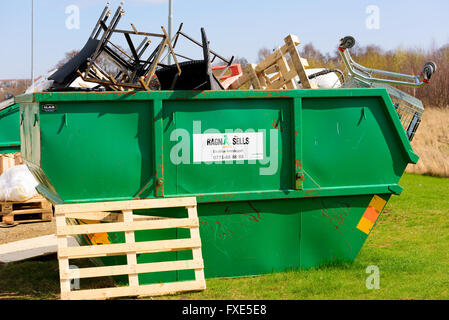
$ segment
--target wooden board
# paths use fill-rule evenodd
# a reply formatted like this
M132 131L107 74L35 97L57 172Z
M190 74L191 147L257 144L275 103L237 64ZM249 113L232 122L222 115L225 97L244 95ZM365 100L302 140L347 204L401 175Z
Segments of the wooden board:
M69 300L100 299L134 296L155 296L187 291L198 291L207 289L204 274L204 265L202 256L196 198L171 198L169 199L157 199L85 204L57 205L55 209L57 229L59 270L60 272L61 298ZM84 290L72 290L70 280L102 277L128 275L129 285L125 287ZM196 280L172 283L165 283L150 285L140 285L138 275L144 273L151 273L183 270L194 270ZM82 247L72 247L68 245L67 238L76 235L85 235L100 234L110 232L125 232L125 243L81 246ZM182 239L136 242L135 231L167 229L183 228L190 229L190 238ZM69 267L71 259L84 259L120 255L127 255L127 265L94 267L71 270ZM186 261L173 261L138 264L137 255L143 253L182 251L192 251L193 259ZM187 209L187 218L168 218L139 216L133 215L133 210L144 209L183 207ZM89 210L94 217L87 225L74 225L70 223L74 219L84 219L89 218ZM113 213L108 211L121 211Z
M56 254L57 252L57 239L56 235L49 235L29 239L12 242L0 245L0 263L10 263L23 261L39 257ZM74 246L78 245L76 241L73 237L69 237L69 243Z
M4 173L7 170L15 166L23 164L23 160L21 156L21 153L16 153L12 154L0 154L0 175Z
M7 170L15 166L15 160L13 156L5 155L0 155L0 175L4 173Z

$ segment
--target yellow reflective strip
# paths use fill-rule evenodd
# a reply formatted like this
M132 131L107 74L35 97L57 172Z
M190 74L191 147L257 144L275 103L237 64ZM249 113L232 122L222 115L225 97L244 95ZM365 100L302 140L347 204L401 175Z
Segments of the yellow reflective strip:
M369 206L373 208L379 213L381 213L387 202L388 201L386 201L380 197L376 195L375 195L372 200Z
M357 229L358 229L368 235L371 231L374 225L374 223L373 222L369 220L364 217L363 216L359 223L357 227Z

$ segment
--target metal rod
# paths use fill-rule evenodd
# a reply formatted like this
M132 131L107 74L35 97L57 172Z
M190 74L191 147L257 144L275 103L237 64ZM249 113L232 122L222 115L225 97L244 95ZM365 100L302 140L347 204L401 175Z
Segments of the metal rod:
M100 28L101 30L101 23L104 19L108 12L110 5L110 3L108 2L105 7L91 35L90 38L92 38L92 39L97 36Z
M402 85L414 87L419 87L425 84L425 82L421 80L421 76L415 76L385 71L381 70L371 69L364 67L354 62L348 50L340 51L340 52L347 69L352 76L356 79L370 85L374 83L380 83L398 85ZM381 75L399 78L404 78L414 80L414 82L402 81L386 79L378 78L373 77L371 74L379 74Z
M33 93L35 89L34 74L34 0L32 0L31 3L32 7L31 5L31 85L32 91Z
M171 45L172 40L173 22L173 0L169 0L169 8L168 27L168 32L169 42ZM168 58L168 64L171 65L172 63L172 57L169 53Z
M200 47L204 47L203 46L201 43L187 35L181 31L179 31L179 34L183 36L192 42ZM208 51L213 55L217 57L223 61L227 63L229 63L229 61L223 57L212 50Z
M144 36L155 37L163 38L165 36L162 34L151 33L143 32L138 32L126 30L115 30L112 32L117 33L126 33L131 34Z
M180 76L182 72L180 67L176 56L174 52L174 50L171 44L171 42L169 36L166 31L164 27L163 26L161 27L164 34L168 39L169 54L169 58L172 57L173 57L174 60L178 70L178 75L177 73L178 78ZM170 58L169 61L171 60Z

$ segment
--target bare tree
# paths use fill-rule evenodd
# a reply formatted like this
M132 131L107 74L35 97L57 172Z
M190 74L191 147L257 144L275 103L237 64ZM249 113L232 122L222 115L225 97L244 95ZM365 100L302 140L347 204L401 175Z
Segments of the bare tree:
M77 50L73 50L65 53L65 57L63 59L59 61L55 67L56 69L60 69L62 67L67 63L75 56L80 52Z
M102 56L100 56L96 61L96 62L106 73L111 74L117 74L119 70L118 67L111 63L106 57ZM59 61L55 67L56 69L60 69L62 67L67 63L79 53L79 50L73 50L65 53L65 57L63 59Z
M248 60L247 59L243 57L238 57L238 56L234 58L234 64L239 64L243 67L244 67L249 64Z
M263 48L261 48L258 53L258 61L259 63L263 61L266 58L272 54L272 50L269 49L265 47Z

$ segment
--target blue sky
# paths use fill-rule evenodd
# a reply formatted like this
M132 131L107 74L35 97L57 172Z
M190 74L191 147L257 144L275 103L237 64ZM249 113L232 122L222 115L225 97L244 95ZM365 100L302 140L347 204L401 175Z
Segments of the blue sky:
M427 49L431 46L439 46L449 43L449 1L445 0L342 0L338 1L320 0L220 0L174 0L174 22L176 30L180 22L184 22L184 31L200 40L200 28L205 26L212 48L225 56L242 56L255 63L258 51L262 46L271 48L281 45L285 36L291 33L298 35L303 44L311 42L323 52L332 52L343 35L354 35L361 45L376 44L386 49L415 47ZM107 0L35 0L35 75L44 74L64 57L64 53L73 49L80 49L85 43ZM31 0L17 0L15 1L2 1L2 9L0 13L0 33L2 41L2 47L0 51L0 79L29 78L30 73L31 7ZM159 33L161 25L167 26L168 4L163 0L127 0L125 4L126 13L119 26L120 29L130 29L130 23L134 23L139 30ZM80 28L73 30L66 29L66 7L74 4L80 8ZM380 15L380 29L368 29L365 22L370 15L365 11L369 5L378 6ZM114 11L120 0L110 0Z

